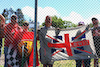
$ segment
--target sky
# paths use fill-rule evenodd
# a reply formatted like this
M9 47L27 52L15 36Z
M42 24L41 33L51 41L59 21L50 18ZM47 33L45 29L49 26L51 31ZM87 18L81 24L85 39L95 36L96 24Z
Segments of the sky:
M56 15L58 18L62 18L62 19L67 21L71 21L71 22L76 24L81 21L85 22L85 24L93 23L91 21L92 16L93 17L99 18L98 19L100 22L100 0L38 0L38 23L39 21L41 25L44 21L46 16L48 15L52 16ZM21 8L23 13L24 14L27 21L30 19L28 18L30 18L34 20L34 12L35 4L35 0L0 0L0 13L4 12L3 11L3 9L7 8L10 9L8 8L13 8L13 10L18 10L16 9Z

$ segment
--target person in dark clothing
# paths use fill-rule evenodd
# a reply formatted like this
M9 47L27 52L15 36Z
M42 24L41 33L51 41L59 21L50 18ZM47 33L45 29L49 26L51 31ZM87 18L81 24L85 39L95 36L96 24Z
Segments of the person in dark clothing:
M94 59L94 67L99 67L98 63L98 59L100 56L100 28L99 24L98 26L99 22L97 18L92 18L91 21L92 19L93 27L92 32L93 36L94 44L97 55L97 57L98 58Z

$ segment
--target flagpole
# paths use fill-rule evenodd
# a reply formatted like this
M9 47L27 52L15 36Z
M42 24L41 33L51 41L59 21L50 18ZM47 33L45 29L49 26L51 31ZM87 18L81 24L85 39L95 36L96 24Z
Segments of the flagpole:
M34 32L34 47L33 45L34 49L33 54L34 52L33 59L33 67L36 67L36 44L37 40L36 40L37 28L37 4L38 0L35 0L35 19Z

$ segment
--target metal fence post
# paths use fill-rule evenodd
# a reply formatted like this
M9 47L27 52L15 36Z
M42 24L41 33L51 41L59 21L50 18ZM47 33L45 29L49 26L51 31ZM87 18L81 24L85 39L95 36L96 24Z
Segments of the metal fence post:
M37 28L37 1L39 0L35 0L35 19L34 32L34 49L33 53L34 51L33 59L34 63L33 61L33 67L36 67L36 44L37 40L36 40Z

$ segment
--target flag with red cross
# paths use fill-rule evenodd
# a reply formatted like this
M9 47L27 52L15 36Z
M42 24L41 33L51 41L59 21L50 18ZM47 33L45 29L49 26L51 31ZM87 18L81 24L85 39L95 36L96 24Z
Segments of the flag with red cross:
M40 35L40 36L44 36L44 39L47 39L42 41L44 42L44 44L46 43L49 48L46 50L45 49L45 54L47 54L47 53L51 55L49 57L51 56L52 58L50 59L56 60L60 60L75 59L83 59L92 58L96 57L95 47L94 46L92 34L91 30L87 29L89 27L87 26L80 26L82 27L78 27L69 29L50 29L46 30L46 32L47 33L43 34L44 32L40 30L40 32L44 35ZM49 49L50 47L50 51L48 51ZM49 55L45 55L47 56ZM48 53L49 52L51 53Z

